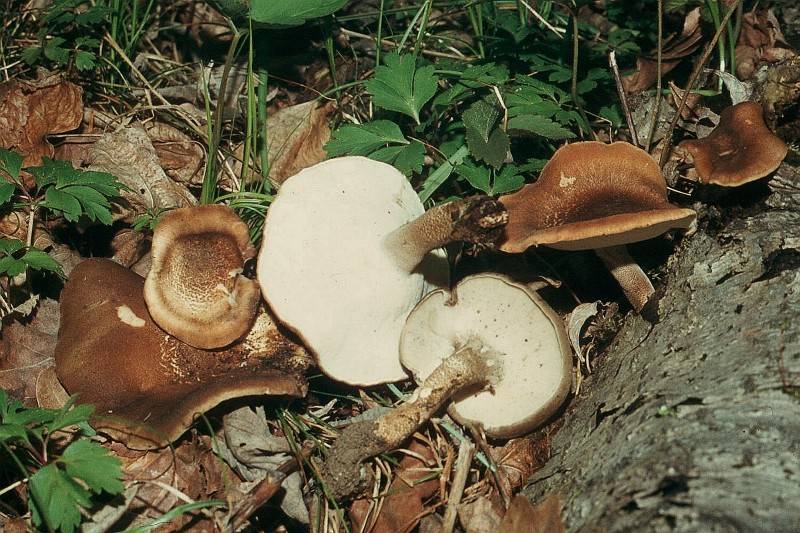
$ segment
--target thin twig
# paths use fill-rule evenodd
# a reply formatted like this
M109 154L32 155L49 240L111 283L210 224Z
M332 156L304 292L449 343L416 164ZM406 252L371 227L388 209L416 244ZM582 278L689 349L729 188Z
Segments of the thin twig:
M574 104L589 130L589 132L596 141L597 137L595 133L592 129L587 115L578 100L577 87L577 79L579 59L579 43L578 22L577 13L571 13L571 16L573 24L573 39L572 62L571 96Z
M425 49L421 49L420 54L432 57L460 60L470 60L475 59L474 57L461 55L451 54ZM375 41L375 38L366 34L361 33L347 29L341 28L339 31L346 36ZM388 47L396 48L396 43L388 39L380 39L380 45Z
M657 54L657 67L656 92L650 127L644 149L649 153L660 114L660 109L662 85L662 74L661 70L662 66L663 38L663 0L658 0L658 12L657 17L658 31Z
M672 136L675 128L687 104L688 98L693 88L710 57L728 21L742 0L735 0L735 2L729 9L723 18L711 41L706 46L700 60L697 63L688 81L679 105L667 131L665 139L665 144L660 158L659 165L662 169L668 161L672 146Z
M455 467L455 472L448 499L447 507L444 514L441 533L451 533L455 525L458 507L461 501L469 472L475 447L473 443L465 440L461 442L459 449Z
M565 30L561 28L557 28L553 26L543 17L528 3L524 0L519 0L522 5L524 5L527 10L544 26L551 31L560 38L563 39L564 37Z
M616 55L614 49L608 54L608 61L614 77L615 83L623 112L625 116L628 128L631 136L632 142L635 146L639 147L638 137L633 119L632 118L625 91L620 74L619 68L616 59Z

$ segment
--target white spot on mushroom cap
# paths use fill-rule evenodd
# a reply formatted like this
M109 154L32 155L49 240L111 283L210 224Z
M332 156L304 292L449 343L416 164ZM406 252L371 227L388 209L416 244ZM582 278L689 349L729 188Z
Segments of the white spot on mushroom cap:
M577 179L576 177L570 177L566 176L563 172L560 175L559 186L562 188L566 188L574 184Z
M118 317L120 321L132 327L139 328L145 326L145 320L137 316L132 309L126 305L121 305L116 308Z

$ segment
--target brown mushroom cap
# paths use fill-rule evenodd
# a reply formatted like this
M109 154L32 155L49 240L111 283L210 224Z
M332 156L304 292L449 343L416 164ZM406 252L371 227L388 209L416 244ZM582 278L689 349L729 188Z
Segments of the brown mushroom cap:
M574 143L561 147L543 169L537 181L512 194L501 197L500 202L507 208L509 217L504 240L499 249L517 254L532 246L543 245L564 250L586 250L621 245L655 237L673 228L688 228L695 218L694 210L676 207L668 202L666 184L657 164L646 152L628 143L616 142L609 144L593 141Z
M686 148L692 155L700 182L730 187L739 186L766 176L778 168L788 152L788 148L782 140L772 133L764 122L762 108L757 102L747 101L729 107L722 111L718 125L708 136L702 139L682 141L681 147Z
M228 399L252 395L303 396L306 390L305 380L299 375L308 356L303 349L281 335L275 327L261 338L269 337L271 342L260 351L238 345L223 351L205 351L190 346L163 332L150 318L142 294L144 279L124 267L106 259L89 259L75 267L61 294L61 321L55 355L57 375L70 394L78 393L82 402L95 404L96 410L91 421L94 427L133 448L155 448L164 446L178 437L192 424L195 416Z
M195 347L207 349L225 346L244 336L253 324L260 298L259 283L242 275L244 262L255 255L255 249L250 242L248 228L230 208L222 205L205 205L172 210L163 216L154 232L151 251L152 265L144 286L144 297L153 320L168 333Z

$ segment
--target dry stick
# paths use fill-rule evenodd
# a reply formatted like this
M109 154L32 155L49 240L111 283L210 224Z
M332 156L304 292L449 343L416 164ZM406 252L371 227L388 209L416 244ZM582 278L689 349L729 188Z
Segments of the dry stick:
M644 149L649 153L657 125L660 112L661 95L662 87L662 76L661 69L662 65L663 37L663 0L658 0L658 17L657 15L658 27L657 58L657 69L656 92L650 127Z
M430 50L422 49L420 53L427 56L441 58L461 60L471 60L476 58L470 56L451 54ZM374 37L361 33L343 28L339 30L342 34L347 36L365 40L376 41ZM397 43L388 39L380 39L380 45L395 48Z
M573 44L572 69L571 94L573 102L582 118L585 122L594 140L599 140L596 134L592 129L587 115L578 100L577 89L577 77L579 53L579 44L578 21L577 14L572 12L571 16L573 23Z
M639 147L638 137L627 100L618 65L616 59L615 51L612 50L609 54L608 59L615 81L616 87L620 101L634 146Z
M705 48L700 60L696 65L688 81L676 113L669 126L665 140L665 145L660 158L659 165L662 169L668 161L672 145L672 135L681 115L685 109L690 94L693 88L710 57L719 39L732 15L742 0L735 0L735 2L729 9L723 18L717 30L712 39Z
M472 442L465 440L460 443L458 455L456 461L455 474L448 499L448 503L444 515L441 533L450 533L454 530L458 507L461 501L469 472L475 447Z

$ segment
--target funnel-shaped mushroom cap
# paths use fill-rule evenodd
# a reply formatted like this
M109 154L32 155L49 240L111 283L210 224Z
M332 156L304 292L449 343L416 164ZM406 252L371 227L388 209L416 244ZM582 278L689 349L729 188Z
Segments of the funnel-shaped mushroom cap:
M297 371L302 369L304 350L281 335L273 324L267 335L272 341L257 352L238 345L223 351L205 351L190 346L163 332L150 318L142 296L144 279L110 260L89 259L75 267L61 294L61 321L55 355L57 373L67 392L80 394L81 401L94 404L97 408L92 422L95 427L134 448L155 448L164 446L178 437L192 424L195 416L228 399L252 395L303 396L307 387Z
M403 379L407 376L399 362L398 341L407 315L426 290L425 278L432 275L445 280L448 272L446 259L431 252L413 273L400 267L384 242L389 234L423 214L423 206L406 178L392 166L362 157L343 157L326 161L305 169L284 182L268 211L264 227L263 245L258 260L258 278L265 298L278 318L296 332L316 355L321 370L334 379L354 385L371 385Z
M250 242L248 228L230 208L222 205L206 205L172 210L163 216L154 232L151 251L152 265L144 286L144 297L153 320L168 333L193 346L209 349L225 346L244 336L253 324L260 298L258 283L242 275L244 262L256 253Z
M453 304L447 291L438 290L427 295L410 314L401 338L401 362L411 371L418 382L423 381L441 362L470 341L482 344L486 352L499 354L493 364L502 364L502 369L492 371L500 378L494 380L492 389L475 393L466 392L452 404L449 413L461 423L479 423L490 437L510 438L530 431L555 413L569 392L571 380L571 351L562 320L535 292L502 276L493 274L480 274L466 278L456 287Z
M499 247L505 252L519 253L532 246L543 245L564 250L580 250L622 245L655 237L673 228L688 228L695 218L694 210L676 207L668 202L666 184L657 164L646 152L628 143L618 142L607 144L594 141L572 143L559 149L543 169L537 182L527 185L518 192L499 198L509 212L505 240Z
M686 148L692 155L700 182L732 187L739 186L766 176L778 168L788 152L788 148L782 140L772 133L764 122L762 108L757 102L747 101L729 107L722 111L718 125L709 135L702 139L681 142L681 147Z

